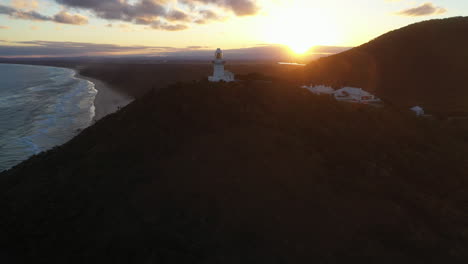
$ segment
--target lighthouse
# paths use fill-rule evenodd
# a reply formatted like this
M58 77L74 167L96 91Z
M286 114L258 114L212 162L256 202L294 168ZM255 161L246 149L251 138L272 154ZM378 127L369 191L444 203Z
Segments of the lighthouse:
M226 62L226 61L223 60L223 53L222 51L219 47L215 52L215 58L212 62L214 70L213 72L213 76L211 76L208 78L210 82L218 82L222 81L227 82L232 82L236 79L234 79L234 74L228 71L225 71L224 66Z

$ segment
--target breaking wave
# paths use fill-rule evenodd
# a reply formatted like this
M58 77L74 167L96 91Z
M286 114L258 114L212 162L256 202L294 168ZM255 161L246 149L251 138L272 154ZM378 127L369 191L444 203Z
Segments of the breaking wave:
M95 114L94 99L97 93L92 82L74 77L76 72L70 69L40 66L18 65L0 64L0 171L7 169L36 154L62 144L69 140L81 130L90 125Z

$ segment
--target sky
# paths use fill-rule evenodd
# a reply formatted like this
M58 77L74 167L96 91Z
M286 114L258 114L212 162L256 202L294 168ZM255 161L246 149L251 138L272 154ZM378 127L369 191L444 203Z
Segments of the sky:
M94 55L156 53L160 52L211 49L218 47L225 49L238 49L279 44L288 46L294 53L301 54L316 46L334 46L349 47L361 45L386 32L417 22L430 19L468 15L468 0L462 0L389 0L215 0L0 0L0 56L54 56L54 49L56 55Z

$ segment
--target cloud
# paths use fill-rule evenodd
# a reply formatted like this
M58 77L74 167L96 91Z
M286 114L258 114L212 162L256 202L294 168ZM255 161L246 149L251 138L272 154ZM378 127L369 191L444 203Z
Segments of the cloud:
M26 10L30 10L29 11L37 9L39 6L39 2L36 0L12 0L12 6L18 9Z
M131 3L127 1L117 0L109 0L105 1L99 0L55 0L59 3L68 7L85 9L93 12L98 17L109 20L118 20L143 25L149 25L151 29L171 31L177 31L187 29L188 26L179 22L189 22L191 19L189 15L179 10L166 11L165 5L167 1L163 0L141 0ZM161 21L162 18L166 21Z
M255 0L182 0L179 2L192 6L196 6L201 3L204 4L210 4L218 6L228 10L231 10L235 15L240 16L246 16L253 15L257 14L260 8L257 5Z
M205 24L213 22L225 20L228 14L233 14L237 16L245 16L258 14L259 8L255 0L179 0L178 10L172 7L175 0L53 0L63 6L64 10L53 16L44 15L34 11L39 5L37 0L12 0L13 6L0 5L0 14L8 15L13 18L41 21L51 21L64 24L81 25L88 23L88 18L78 14L72 14L67 11L69 9L80 9L92 12L96 17L108 20L115 20L142 25L147 25L152 29L171 31L176 31L188 29L190 24Z
M0 29L9 29L9 27L7 26L0 26Z
M151 23L150 26L153 29L157 29L169 31L179 31L184 30L188 28L188 26L183 24L170 24L158 20Z
M226 0L225 3L226 4L234 11L236 15L241 16L247 16L256 14L259 10L259 8L256 4L256 3L250 0Z
M8 6L0 5L0 14L4 14L9 15L14 14L16 11L17 13L17 9L13 8Z
M139 17L157 17L164 16L166 12L163 1L153 0L140 0L132 5L128 1L116 0L54 0L57 2L68 7L72 7L86 9L93 11L98 17L111 20L117 20L132 21Z
M77 14L71 14L66 11L61 11L60 13L56 14L53 18L54 21L60 23L66 24L81 25L88 24L88 18L84 16Z
M178 0L179 6L190 10L190 12L183 11L178 9L171 9L173 0L136 0L132 1L122 0L54 0L58 3L66 7L84 9L88 10L94 13L97 17L109 20L119 20L144 25L150 25L151 28L156 29L174 31L187 29L189 23L204 24L210 22L223 20L223 16L217 14L212 9L220 8L233 13L237 16L255 15L259 10L255 0Z
M150 55L158 54L162 52L169 52L177 49L176 48L153 46L123 46L108 44L82 43L80 42L66 42L44 41L19 41L13 42L0 40L0 56L5 57L32 57L63 57L86 56L101 56L125 54L146 54Z
M195 23L200 24L205 24L209 23L213 21L221 21L226 19L227 18L220 15L219 15L211 10L201 10L197 13L199 14L199 18L194 21Z
M210 47L207 46L187 46L188 49L206 49Z
M61 12L52 17L41 14L35 11L24 11L10 6L0 5L0 15L9 15L11 18L38 21L50 21L58 23L76 25L82 25L88 23L88 19L84 16L71 14L65 11L61 11Z
M173 10L166 15L166 19L170 21L186 21L190 20L190 16L182 11L178 10Z
M397 15L406 16L425 16L441 14L448 12L445 8L434 6L434 4L430 3L425 3L421 5L420 6L403 10L397 13Z
M0 14L7 15L11 16L11 17L19 19L34 20L43 21L47 21L51 20L51 18L47 16L41 14L34 11L22 11L22 10L7 6L1 5L0 6Z

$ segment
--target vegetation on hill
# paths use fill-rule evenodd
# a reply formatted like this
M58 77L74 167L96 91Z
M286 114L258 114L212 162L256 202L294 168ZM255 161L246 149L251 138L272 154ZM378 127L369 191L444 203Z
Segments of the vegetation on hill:
M434 113L451 115L468 113L468 59L468 17L456 17L454 18L427 21L411 25L385 34L361 46L339 54L317 60L309 65L304 73L304 80L317 84L325 84L338 87L343 86L351 86L360 87L377 94L389 103L406 108L416 105L420 105Z
M64 145L33 157L10 170L0 174L0 257L8 263L304 263L465 263L468 259L468 178L466 173L468 137L463 124L455 130L442 123L422 119L388 108L376 108L335 102L327 97L316 96L303 89L277 82L248 82L224 84L194 82L176 85L146 94L118 112L101 120Z

